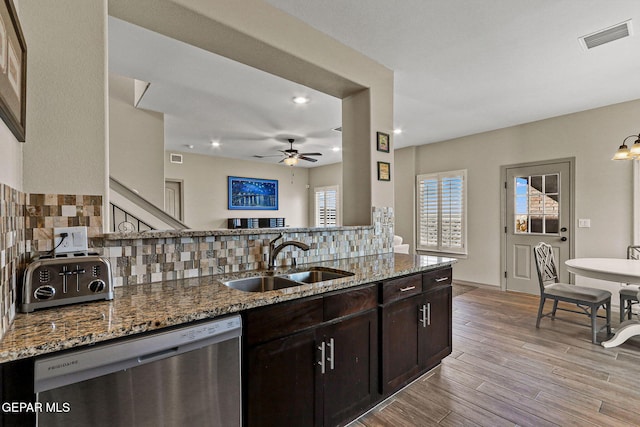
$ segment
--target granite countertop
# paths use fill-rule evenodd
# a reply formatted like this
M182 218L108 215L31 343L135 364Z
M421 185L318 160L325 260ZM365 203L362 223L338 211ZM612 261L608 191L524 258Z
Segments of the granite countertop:
M354 286L454 264L456 260L450 258L389 253L380 255L314 263L298 266L299 270L314 266L351 271L356 275L339 279L266 292L245 292L228 288L222 282L231 279L259 275L265 272L258 270L241 273L210 276L115 288L115 298L111 301L102 301L45 309L31 313L19 313L0 344L0 363L82 346L204 319L208 319L252 308ZM291 270L277 270L275 274L285 273Z

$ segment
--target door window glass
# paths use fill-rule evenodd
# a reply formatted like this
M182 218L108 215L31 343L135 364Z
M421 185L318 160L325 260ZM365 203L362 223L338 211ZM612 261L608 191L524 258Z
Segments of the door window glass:
M557 234L559 230L559 174L554 174L523 176L515 177L515 206L514 231L518 234L529 234L533 233L542 234Z

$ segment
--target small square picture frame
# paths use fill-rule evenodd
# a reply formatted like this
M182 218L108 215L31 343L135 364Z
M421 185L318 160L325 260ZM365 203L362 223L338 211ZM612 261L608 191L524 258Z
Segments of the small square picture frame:
M377 151L389 153L390 151L390 139L389 134L388 134L381 132L377 132Z
M391 179L391 174L390 176L391 168L391 164L388 162L377 162L377 170L378 180L381 181L390 181Z

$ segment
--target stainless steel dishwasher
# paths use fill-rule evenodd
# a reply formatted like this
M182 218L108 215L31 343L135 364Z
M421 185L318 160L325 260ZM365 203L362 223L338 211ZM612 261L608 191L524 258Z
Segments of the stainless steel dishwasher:
M67 426L154 426L241 426L240 338L242 326L240 316L232 316L148 335L55 356L38 358L35 362L34 387L40 407L37 413L37 424L44 427Z

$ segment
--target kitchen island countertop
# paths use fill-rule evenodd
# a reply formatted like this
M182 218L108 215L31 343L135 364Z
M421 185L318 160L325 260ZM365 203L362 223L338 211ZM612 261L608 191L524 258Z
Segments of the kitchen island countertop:
M354 276L266 292L245 292L229 288L222 283L227 280L264 274L265 270L256 270L239 273L209 276L121 287L115 288L115 298L111 301L102 301L45 309L31 313L19 313L0 344L0 363L93 344L119 338L239 312L243 310L401 276L448 266L457 261L451 258L387 253L379 255L312 263L298 266L298 270L313 267L333 268L353 272ZM289 273L292 269L278 269L275 274Z

